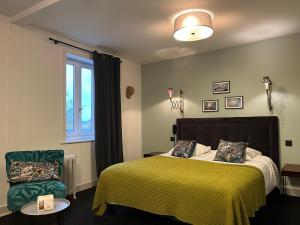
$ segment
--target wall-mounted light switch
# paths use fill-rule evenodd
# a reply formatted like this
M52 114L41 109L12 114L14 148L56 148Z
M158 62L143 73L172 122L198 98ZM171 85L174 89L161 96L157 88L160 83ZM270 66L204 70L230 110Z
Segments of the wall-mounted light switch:
M292 145L292 140L285 140L285 146L291 147Z

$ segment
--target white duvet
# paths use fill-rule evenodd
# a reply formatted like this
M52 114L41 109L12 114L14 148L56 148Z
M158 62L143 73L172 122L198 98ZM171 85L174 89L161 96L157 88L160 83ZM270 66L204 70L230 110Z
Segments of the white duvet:
M239 165L248 165L256 167L261 170L264 176L265 184L266 195L270 193L275 187L279 187L279 172L277 167L273 161L272 160L272 159L266 156L256 156L253 158L247 157L247 160L243 163L238 163ZM194 160L201 160L210 161L216 163L228 163L226 162L213 161L214 158L216 153L216 150L212 150L204 154L198 155L200 156L193 156L189 159ZM162 154L161 155L163 156L172 157L171 154L171 150L170 152ZM237 163L233 163L233 164L237 164Z

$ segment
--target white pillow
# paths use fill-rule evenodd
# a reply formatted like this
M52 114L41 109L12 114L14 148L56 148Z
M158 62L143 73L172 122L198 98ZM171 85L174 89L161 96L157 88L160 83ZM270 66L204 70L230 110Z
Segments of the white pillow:
M211 151L211 146L207 146L197 143L194 151L193 156L198 156L200 155L208 152Z
M171 155L172 151L174 150L174 146L171 150L166 153L166 154Z
M193 156L197 156L208 152L211 151L211 146L207 146L197 143L195 149L193 153ZM171 150L166 153L170 155L171 155L171 154L174 149L173 147Z
M263 154L261 152L252 148L247 147L246 150L246 157L250 157L248 158L252 159L257 156L261 156Z

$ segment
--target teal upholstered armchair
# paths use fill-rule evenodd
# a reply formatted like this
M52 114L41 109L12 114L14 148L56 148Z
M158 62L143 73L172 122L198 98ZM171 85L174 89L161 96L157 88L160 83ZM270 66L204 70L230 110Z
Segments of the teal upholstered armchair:
M53 180L48 180L46 181L39 181L23 183L15 184L10 183L10 187L7 196L7 205L8 209L14 212L20 211L21 207L26 204L30 202L35 201L39 195L54 194L54 198L65 198L67 191L65 185L61 181ZM64 154L64 150L48 150L44 151L21 151L9 152L5 154L6 162L6 169L7 175L9 178L11 162L13 161L34 162L47 162L54 163L55 161L59 163L58 173L61 177L63 170Z

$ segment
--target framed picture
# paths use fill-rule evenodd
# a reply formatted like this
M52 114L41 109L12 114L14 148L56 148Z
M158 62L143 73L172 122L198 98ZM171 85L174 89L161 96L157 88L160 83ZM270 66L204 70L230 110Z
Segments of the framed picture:
M218 112L219 110L219 101L217 100L203 100L202 103L202 112Z
M243 96L234 96L232 97L225 97L225 109L243 109Z
M213 82L213 94L219 94L230 93L230 81L222 81L218 82Z

